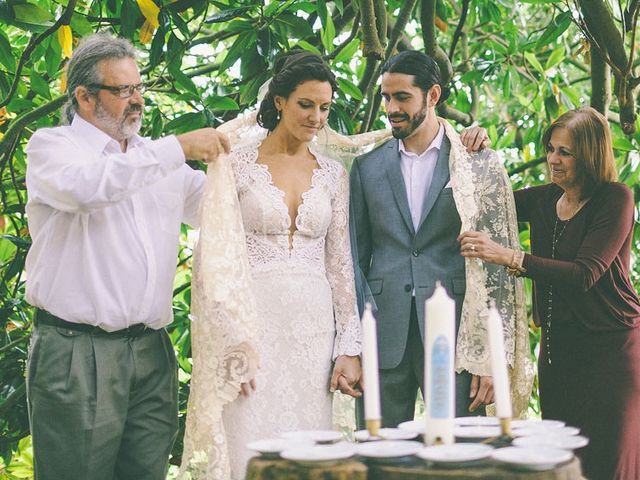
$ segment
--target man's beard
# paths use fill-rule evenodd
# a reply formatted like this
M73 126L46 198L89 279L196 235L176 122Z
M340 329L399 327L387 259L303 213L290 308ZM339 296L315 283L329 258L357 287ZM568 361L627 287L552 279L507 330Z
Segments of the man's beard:
M409 136L421 125L426 118L428 113L426 95L423 100L422 110L417 113L412 117L407 114L397 114L388 116L389 119L406 120L410 121L406 127L392 127L392 135L397 139L403 139Z
M99 100L95 108L95 112L96 118L99 123L100 128L117 141L123 141L129 139L139 132L141 126L143 109L141 105L135 104L127 106L121 118L117 118L110 113L105 109ZM139 112L140 116L133 122L128 121L128 114L134 111Z

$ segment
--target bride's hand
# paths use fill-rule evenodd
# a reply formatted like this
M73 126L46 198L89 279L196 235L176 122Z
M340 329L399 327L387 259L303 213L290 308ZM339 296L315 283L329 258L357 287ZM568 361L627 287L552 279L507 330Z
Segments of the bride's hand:
M249 382L241 383L240 392L241 395L246 398L250 396L251 392L256 390L256 386L255 379L251 379Z
M360 381L361 375L360 357L356 356L351 356L341 355L336 358L330 385L330 391L340 390L344 394L349 395L355 398L362 396L362 392L355 388Z

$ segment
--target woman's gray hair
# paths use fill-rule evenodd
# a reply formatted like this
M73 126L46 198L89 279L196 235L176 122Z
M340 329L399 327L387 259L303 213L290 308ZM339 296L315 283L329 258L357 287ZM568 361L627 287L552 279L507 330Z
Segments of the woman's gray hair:
M67 85L66 89L68 100L62 107L61 124L70 124L77 110L78 104L74 93L77 86L85 86L93 94L97 94L97 89L88 86L92 84L99 84L103 82L102 75L98 68L99 63L104 60L128 58L136 59L137 53L132 44L126 39L115 37L105 32L100 32L82 39L72 56L67 66Z

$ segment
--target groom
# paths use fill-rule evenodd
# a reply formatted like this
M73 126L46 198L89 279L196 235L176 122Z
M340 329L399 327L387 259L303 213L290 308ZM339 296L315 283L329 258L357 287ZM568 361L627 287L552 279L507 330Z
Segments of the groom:
M423 389L424 367L424 303L433 293L437 281L441 282L456 305L456 334L459 326L465 291L465 261L456 238L460 232L461 222L452 193L449 168L450 146L444 127L436 117L436 107L446 99L448 92L441 84L439 67L431 57L418 51L405 51L389 59L383 68L381 91L394 138L373 151L355 160L350 175L352 229L357 247L357 262L369 288L367 300L377 305L380 380L383 426L395 426L401 422L413 419L417 389ZM456 374L456 416L484 413L484 405L494 402L492 377L479 377L465 371Z

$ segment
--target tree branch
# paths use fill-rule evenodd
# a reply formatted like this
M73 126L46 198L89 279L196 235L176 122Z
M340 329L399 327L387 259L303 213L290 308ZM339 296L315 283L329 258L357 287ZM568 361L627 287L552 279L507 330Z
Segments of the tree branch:
M6 131L4 136L0 142L0 155L4 154L7 148L20 133L25 126L53 112L62 106L67 99L67 95L63 95L39 107L24 114L12 121Z
M462 10L460 14L460 19L458 23L454 32L448 57L451 59L453 59L456 47L459 40L460 40L467 17L470 0L463 0L462 5Z
M530 161L524 163L508 171L508 176L512 176L518 173L520 173L532 167L536 166L545 162L546 160L546 156L540 157Z
M73 14L77 0L70 0L62 14L53 25L36 37L32 36L30 39L28 44L21 56L16 71L14 79L7 95L0 103L0 108L6 106L11 100L17 89L18 83L20 82L21 72L31 55L34 49L46 38L58 29L62 25L68 25Z
M591 87L592 91L590 104L594 108L607 117L608 111L611 99L611 71L609 66L604 59L599 49L593 47L590 51L591 59Z
M380 37L377 29L377 25L373 0L359 0L360 8L362 19L361 23L363 35L364 48L363 49L363 55L368 58L383 59L384 48L380 42Z
M458 110L446 104L441 104L437 109L439 115L444 118L452 120L465 126L468 126L472 124L474 119L470 114Z
M333 59L356 37L359 26L359 14L356 14L353 23L352 29L348 38L334 49L331 53L325 56L324 58L327 62Z
M421 5L421 15L420 19L421 23L423 40L426 53L432 57L435 57L436 49L437 45L436 40L435 26L436 8L436 0L422 0Z

